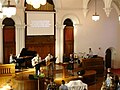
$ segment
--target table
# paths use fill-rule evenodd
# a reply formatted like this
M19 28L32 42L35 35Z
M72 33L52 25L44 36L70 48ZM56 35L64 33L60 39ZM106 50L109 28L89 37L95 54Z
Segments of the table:
M67 88L68 86L68 90L84 90L84 89L88 90L88 85L84 83L80 80L73 80L66 84Z

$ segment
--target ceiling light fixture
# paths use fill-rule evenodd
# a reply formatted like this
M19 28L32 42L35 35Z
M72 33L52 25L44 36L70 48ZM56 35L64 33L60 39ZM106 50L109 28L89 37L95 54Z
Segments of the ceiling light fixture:
M0 19L4 18L3 17L2 8L2 3L0 3Z
M11 16L16 14L16 6L14 5L10 5L10 0L8 0L8 4L7 5L3 5L2 7L3 15L5 15L7 17L11 17Z
M101 16L97 15L96 8L96 3L97 5L96 0L95 1L95 13L92 17L92 20L97 21L101 18L99 17Z
M4 18L3 17L3 14L0 10L0 19Z
M47 1L45 0L26 0L27 4L28 4L32 5L35 9L39 8L41 5L45 5Z

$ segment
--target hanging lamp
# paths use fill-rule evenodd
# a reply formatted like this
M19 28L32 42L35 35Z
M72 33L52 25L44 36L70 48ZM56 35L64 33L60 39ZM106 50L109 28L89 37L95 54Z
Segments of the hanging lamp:
M7 5L3 5L2 7L3 15L5 15L7 17L11 17L11 16L16 14L16 6L14 5L10 5L10 0L8 0L8 4Z
M101 16L97 15L96 8L96 0L95 1L95 13L92 17L92 20L97 21L101 18L99 17Z
M36 9L40 7L41 5L45 5L47 1L45 0L26 0L26 3L31 5Z

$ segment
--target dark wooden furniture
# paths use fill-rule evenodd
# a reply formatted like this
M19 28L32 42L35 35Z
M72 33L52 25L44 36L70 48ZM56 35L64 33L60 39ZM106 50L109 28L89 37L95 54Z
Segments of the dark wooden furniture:
M83 76L82 82L83 80L83 82L88 84L89 85L96 83L96 71L94 70L86 70L84 75Z
M36 56L37 52L35 51L28 50L27 48L23 48L20 53L20 56L18 58L14 58L16 59L16 63L20 64L15 68L19 68L26 67L24 68L30 67L31 69L32 66L31 59ZM22 66L23 62L25 64L26 65Z
M16 87L16 90L47 90L45 89L46 87L45 83L44 85L45 79L43 78L34 79L32 80L27 77L26 78L25 77L21 78L22 79L18 78L14 79L16 80L16 83L18 83L18 87Z
M80 77L77 75L67 77L63 78L61 78L65 80L65 82L68 82L72 80L81 80L85 83L89 85L94 84L96 81L96 71L94 70L85 70L85 74L83 75L81 76L83 77ZM55 81L57 85L61 85L61 79L56 79L55 80Z
M92 58L82 59L82 65L83 69L88 70L95 70L97 75L103 75L104 73L104 62L102 57L98 57L96 58Z

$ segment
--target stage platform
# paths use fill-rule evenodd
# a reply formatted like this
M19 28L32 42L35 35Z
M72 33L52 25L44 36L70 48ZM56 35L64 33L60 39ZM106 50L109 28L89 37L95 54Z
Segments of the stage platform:
M82 67L78 66L80 65L75 64L74 66L73 75L70 75L66 67L68 65L66 64L63 65L62 63L58 64L55 64L55 68L54 68L51 73L49 70L49 77L48 75L47 68L46 66L42 67L43 69L44 74L45 72L45 81L49 78L54 78L55 81L58 86L61 84L61 80L65 80L66 82L67 83L72 80L81 80L85 83L89 85L90 85L96 82L96 71L92 70L86 70L84 75L81 77L80 78L77 74L78 71L82 70ZM13 87L14 88L16 89L14 90L37 90L38 80L31 79L30 80L29 75L35 75L35 68L28 68L26 69L22 68L21 70L17 71L16 72L14 77L8 77L10 76L5 77L1 77L1 81L2 79L1 83L0 81L1 85L0 87L2 87L2 85L4 85L9 82ZM44 86L44 90L46 90L46 87L48 85L43 83L43 82L39 82L43 84L41 85Z
M46 66L42 67L43 69L44 74L45 72L45 77L48 78L54 78L54 79L57 84L61 84L61 80L63 80L63 79L67 82L69 82L71 80L81 80L85 83L90 84L95 83L96 79L96 71L94 70L85 70L85 74L81 77L76 73L79 71L84 69L77 64L74 64L73 75L70 74L67 69L67 64L65 65L64 63L64 66L61 62L60 64L55 64L55 67L51 72L50 69L48 73L47 68ZM17 76L16 78L23 79L30 79L28 78L30 74L31 75L34 75L35 73L35 68L30 68L26 69L23 69L18 72L16 72Z

